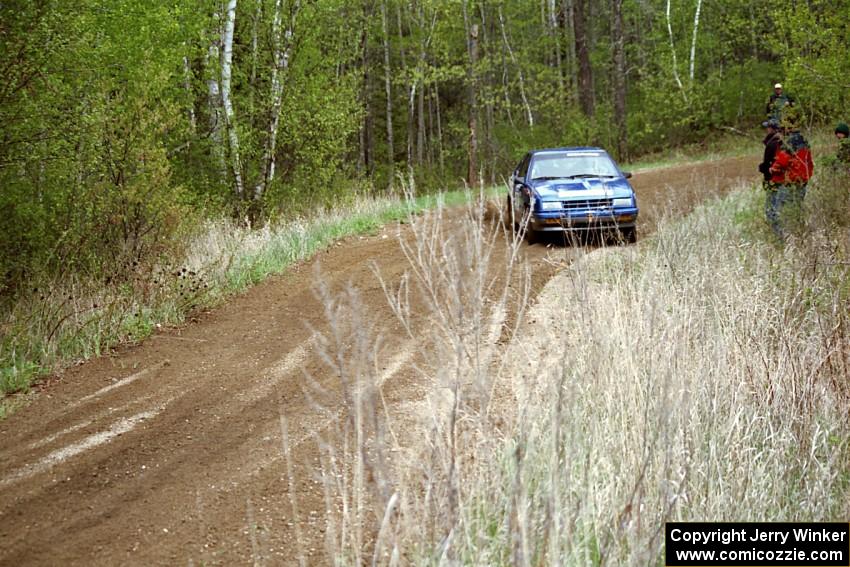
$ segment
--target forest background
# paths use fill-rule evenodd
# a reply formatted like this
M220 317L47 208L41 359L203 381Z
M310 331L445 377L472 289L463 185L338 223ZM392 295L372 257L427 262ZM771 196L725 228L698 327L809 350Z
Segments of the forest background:
M847 110L850 70L848 57L850 0L794 2L767 0L226 0L13 0L0 2L0 297L5 320L3 360L19 360L23 347L8 341L28 320L10 314L23 297L44 299L43 286L73 280L149 288L163 268L172 269L183 258L187 241L212 219L232 219L236 226L264 226L330 209L344 210L366 196L399 195L402 180L420 193L457 186L499 183L528 148L588 144L605 146L621 161L741 129L751 134L764 118L764 107L774 82L781 81L797 100L807 125L833 123ZM48 343L67 319L99 305L68 307L64 301L43 306L49 324L41 335Z

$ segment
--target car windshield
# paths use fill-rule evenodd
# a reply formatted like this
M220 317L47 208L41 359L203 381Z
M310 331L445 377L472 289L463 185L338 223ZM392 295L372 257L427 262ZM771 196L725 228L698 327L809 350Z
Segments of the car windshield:
M548 152L535 155L530 172L531 180L595 177L618 177L620 174L613 162L606 154L597 152L576 153L560 152Z

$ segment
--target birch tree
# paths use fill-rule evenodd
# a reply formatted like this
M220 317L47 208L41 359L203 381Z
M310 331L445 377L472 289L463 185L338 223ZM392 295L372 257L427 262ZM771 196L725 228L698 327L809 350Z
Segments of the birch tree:
M290 13L287 30L281 39L282 5L281 0L275 0L273 21L272 25L273 63L271 74L271 90L270 95L271 109L260 177L254 189L253 200L258 201L262 199L265 190L274 178L276 162L276 145L282 102L284 81L288 72L294 33L296 22L301 6L300 0L295 0L290 9Z
M233 44L237 4L237 0L229 0L226 9L225 24L222 39L223 54L221 64L221 95L229 141L230 159L230 164L235 183L235 194L238 199L243 199L245 194L241 168L239 140L235 119L235 115L231 95Z
M193 102L192 91L192 72L191 70L188 56L184 55L182 60L183 62L183 87L187 94L187 98L190 102L187 109L187 113L192 134L196 133L197 127L197 122L195 110Z
M623 0L611 0L611 7L613 19L612 26L612 43L614 64L613 68L614 104L614 115L617 132L617 159L624 160L627 156L627 140L626 103L626 71L623 24Z
M220 14L216 12L212 16L213 27L210 44L204 59L204 66L207 77L207 102L209 117L209 128L210 136L213 142L213 151L219 170L219 174L225 178L227 169L224 152L224 142L222 136L222 130L223 118L221 93L219 77L221 70L221 43L222 31Z
M414 119L412 101L415 95L415 81L410 76L408 70L406 50L404 43L404 28L402 8L401 3L398 3L396 11L397 29L398 29L400 62L401 66L400 71L401 76L407 79L407 90L405 98L406 120L406 130L407 134L406 143L406 162L409 171L412 168L413 158L413 139Z
M576 54L578 61L578 78L579 102L584 114L589 117L594 116L595 98L593 83L593 74L590 57L586 12L586 0L575 0L573 4L573 23L575 39Z
M417 80L419 84L418 103L417 144L417 163L421 165L423 162L426 141L425 134L425 116L424 107L426 83L425 82L425 76L427 60L427 54L430 49L437 21L437 15L434 13L427 31L427 35L420 38L420 44L419 59L417 63ZM421 2L419 6L418 20L420 29L424 32L425 30L426 18L423 5Z
M557 11L556 4L557 0L548 0L549 20L549 26L553 39L553 46L555 53L555 62L557 70L558 86L559 97L563 95L564 91L564 81L561 46L561 37L560 30L557 19Z
M517 69L518 79L518 85L521 97L526 113L527 120L530 127L534 127L534 119L532 111L526 95L525 84L525 80L521 65L518 62L510 43L506 29L505 20L503 14L501 4L498 7L498 15L501 33L505 47L509 54L511 61Z
M386 103L386 128L388 161L388 187L391 189L394 183L395 172L394 149L393 114L392 85L392 72L390 58L390 50L389 33L387 17L387 0L381 0L381 7L382 29L382 42L384 62L384 76Z
M358 163L358 168L370 177L373 169L372 162L372 149L373 143L372 120L370 93L370 79L371 81L369 50L369 25L371 17L370 5L367 1L362 3L362 27L360 31L360 61L361 79L360 100L363 117L359 134L360 151Z
M443 139L441 110L439 86L438 82L433 82L433 96L435 104L436 131L438 148L437 149L440 175L442 178L445 174L445 165Z
M467 39L468 65L467 69L468 117L468 130L469 134L467 152L468 156L467 183L471 186L477 186L479 182L478 169L478 125L477 121L478 89L476 71L479 49L478 43L479 35L478 24L470 22L466 0L462 4L463 16Z
M417 123L416 148L416 161L417 165L422 165L424 157L425 133L425 125L424 102L425 88L424 79L427 45L430 40L430 33L428 37L420 37L419 52L419 57L417 63L417 68L416 79L420 86L418 94L417 114L418 118ZM423 8L421 3L419 3L417 17L419 27L422 34L425 25Z
M684 89L682 82L679 76L677 58L673 32L671 21L671 0L666 0L666 20L670 49L672 56L672 71L674 79L680 90L685 101L687 102L687 94Z
M702 0L697 0L694 18L690 56L689 77L689 83L692 87L693 84L695 71L696 45L700 20L700 16Z

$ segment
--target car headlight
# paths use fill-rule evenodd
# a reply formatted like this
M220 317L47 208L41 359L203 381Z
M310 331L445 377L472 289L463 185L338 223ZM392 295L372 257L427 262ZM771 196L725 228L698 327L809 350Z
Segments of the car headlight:
M558 210L562 209L562 205L560 201L540 201L540 209L545 211Z
M613 207L629 207L633 206L633 201L631 197L626 198L619 198L613 199L613 204L612 202Z

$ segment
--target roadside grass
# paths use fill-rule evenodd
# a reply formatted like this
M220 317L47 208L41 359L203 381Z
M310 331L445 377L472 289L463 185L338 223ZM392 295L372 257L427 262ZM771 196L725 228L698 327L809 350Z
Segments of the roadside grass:
M699 163L727 158L757 154L762 150L761 141L764 135L763 131L759 127L736 134L725 132L720 133L716 136L707 138L704 142L677 147L661 152L647 154L621 165L623 169L635 172L644 171L677 165L685 165L691 163Z
M258 228L249 228L228 220L211 221L201 226L187 245L184 257L163 259L159 265L147 269L139 267L111 280L75 274L31 284L30 289L5 306L0 317L0 418L23 402L20 396L42 377L73 363L98 356L119 344L142 340L161 327L183 323L188 315L198 309L214 306L231 294L238 293L341 239L354 235L373 233L385 224L401 221L439 204L450 206L469 201L470 191L454 191L440 194L406 198L361 199L344 210L329 211L279 224L271 224Z
M523 379L510 382L518 409L500 460L492 465L498 472L473 468L466 480L468 513L459 521L456 556L461 563L654 565L662 561L664 521L821 521L844 517L850 512L850 478L847 371L850 366L847 331L850 309L847 233L836 226L822 224L819 210L830 202L813 186L806 224L781 247L755 226L763 202L761 189L746 187L726 198L707 203L683 219L662 221L656 234L639 248L598 250L582 259L547 288L529 314L536 335L508 353ZM506 527L494 539L482 521ZM748 226L736 223L735 218L747 218Z
M850 373L850 186L845 178L822 176L810 188L802 221L794 225L785 243L776 242L764 225L761 187L746 186L701 205L685 217L663 216L655 233L637 246L592 249L551 280L530 307L515 278L492 275L523 272L516 255L518 238L504 258L489 255L492 234L474 208L457 233L440 224L439 214L415 220L414 239L406 244L411 269L398 288L387 286L387 297L410 335L431 355L420 368L424 397L400 408L386 407L374 357L379 339L353 297L326 299L335 337L323 343L351 401L327 440L318 476L324 480L329 511L326 552L337 564L510 565L642 565L663 563L664 521L832 521L850 514ZM412 321L406 308L414 295L428 307L425 321ZM518 302L520 315L510 328L502 315L511 301ZM505 348L494 347L494 326L511 339ZM356 315L344 322L341 313Z
M648 154L626 164L621 164L622 168L636 173L676 165L685 165L691 163L699 163L727 158L757 155L761 154L763 147L764 129L754 128L738 134L733 134L725 132L702 143L683 146L658 153ZM803 133L814 149L816 159L823 155L835 153L835 141L831 124L827 127L804 128Z

